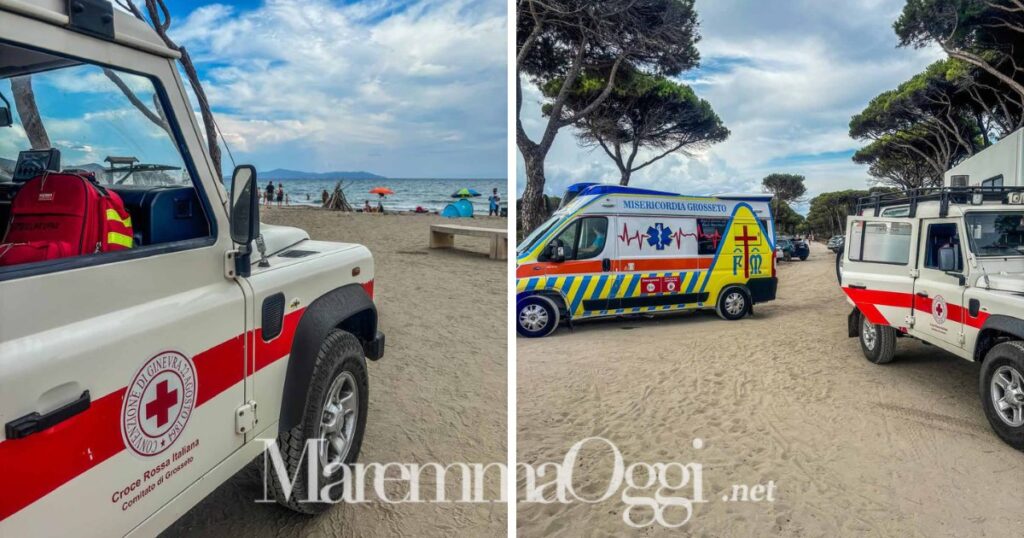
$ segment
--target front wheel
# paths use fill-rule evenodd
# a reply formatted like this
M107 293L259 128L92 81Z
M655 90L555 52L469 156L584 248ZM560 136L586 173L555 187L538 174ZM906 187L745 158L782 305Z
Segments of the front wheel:
M518 302L516 318L518 334L530 338L534 338L547 336L557 328L560 319L558 306L549 298L544 296L536 295L525 298Z
M979 388L985 414L992 428L1003 441L1019 450L1024 450L1024 342L1012 341L1002 343L992 348L986 356L981 371Z
M802 255L799 257L801 261L806 261L808 257L808 255L804 254L806 255Z
M750 310L750 298L741 288L734 287L727 289L721 293L716 307L716 313L723 319L731 321L740 319L746 315Z
M864 357L874 364L885 364L891 362L895 356L896 335L895 330L889 326L873 324L861 315L860 341Z
M264 470L265 476L270 476L271 489L278 503L297 512L309 514L321 513L332 505L321 498L310 500L307 468L312 458L318 483L313 484L313 491L318 491L328 484L338 484L345 475L342 467L356 462L364 433L368 406L368 377L362 345L354 335L341 330L332 330L324 340L316 357L302 422L287 432L279 433L277 442L289 479L295 478L290 496L286 495L273 468ZM332 492L332 499L339 499L340 493ZM272 458L265 454L264 461L269 462Z

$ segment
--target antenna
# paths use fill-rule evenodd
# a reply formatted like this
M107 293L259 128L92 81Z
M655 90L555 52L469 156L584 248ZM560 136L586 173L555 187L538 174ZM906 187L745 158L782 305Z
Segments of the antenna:
M213 123L220 137L232 163L233 167L237 167L236 163L226 138L223 134L215 118Z

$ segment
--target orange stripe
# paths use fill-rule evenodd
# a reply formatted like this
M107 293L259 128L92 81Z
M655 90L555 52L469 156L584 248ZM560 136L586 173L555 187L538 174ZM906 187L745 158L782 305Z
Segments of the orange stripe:
M694 258L695 257L684 258L636 258L622 259L614 261L612 265L613 270L618 271L665 271L688 270L695 270L710 269L713 260L713 256Z

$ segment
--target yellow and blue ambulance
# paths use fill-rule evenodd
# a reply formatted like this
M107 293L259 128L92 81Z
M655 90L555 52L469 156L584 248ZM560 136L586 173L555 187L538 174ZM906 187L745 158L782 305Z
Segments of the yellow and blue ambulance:
M547 336L562 322L603 317L713 308L724 319L737 320L752 312L752 305L775 299L777 285L771 196L766 194L724 194L707 197L686 195L612 185L586 184L571 186L566 194L572 196L553 216L524 239L517 248L517 332L526 337Z

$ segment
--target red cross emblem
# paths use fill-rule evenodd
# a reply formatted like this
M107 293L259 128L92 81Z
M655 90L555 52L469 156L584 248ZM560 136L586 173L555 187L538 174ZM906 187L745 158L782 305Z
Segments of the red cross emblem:
M161 380L157 385L155 398L145 404L146 419L156 417L158 429L168 422L170 409L178 404L178 389L172 391L168 390L168 380Z
M759 240L759 236L749 234L747 225L743 225L743 231L742 235L733 237L736 242L742 242L744 252L743 256L744 278L749 278L749 248L751 242Z

